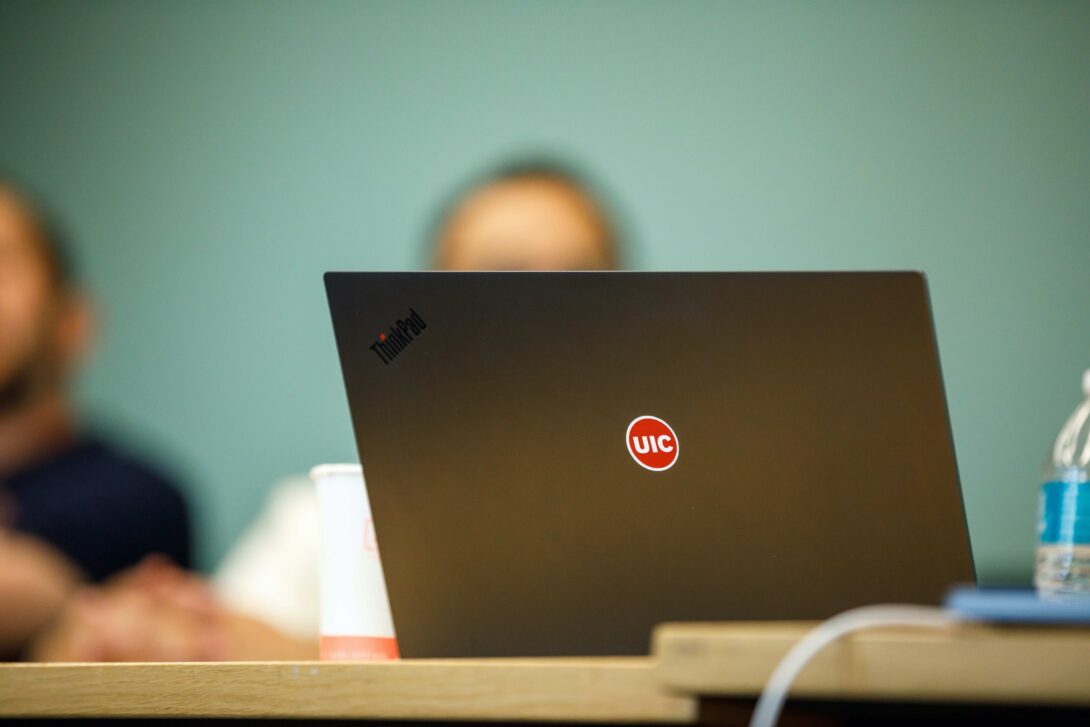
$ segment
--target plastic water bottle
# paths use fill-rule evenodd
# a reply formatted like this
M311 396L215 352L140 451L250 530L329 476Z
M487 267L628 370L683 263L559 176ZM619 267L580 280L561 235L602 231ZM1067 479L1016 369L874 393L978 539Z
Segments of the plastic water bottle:
M1067 421L1056 440L1039 498L1038 515L1038 542L1036 562L1035 584L1041 596L1081 596L1090 598L1090 369L1083 376L1083 389L1086 397Z

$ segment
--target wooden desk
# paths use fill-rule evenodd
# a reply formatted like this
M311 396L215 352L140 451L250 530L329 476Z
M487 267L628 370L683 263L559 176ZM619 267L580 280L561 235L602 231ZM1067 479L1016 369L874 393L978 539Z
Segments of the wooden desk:
M945 630L910 628L875 629L848 636L821 651L795 681L782 723L818 724L862 723L915 724L928 719L963 724L984 719L993 724L1090 724L1090 629L1005 627L963 623ZM668 624L657 627L652 640L662 686L675 693L699 698L703 721L744 725L757 695L784 654L814 624L770 623Z
M694 720L696 699L667 693L659 687L654 664L650 658L597 658L593 659L460 660L410 661L379 663L308 662L0 665L0 716L58 717L63 716L341 718L406 720L610 722L680 723Z
M777 661L809 625L785 623L665 624L654 631L653 656L640 658L446 660L381 663L293 663L0 665L0 716L350 718L372 720L427 720L509 722L688 723L745 724L754 700ZM984 717L993 722L1090 724L1090 630L1005 628L963 624L944 632L913 629L884 629L853 635L819 655L800 677L782 724L911 723L942 716L960 721Z

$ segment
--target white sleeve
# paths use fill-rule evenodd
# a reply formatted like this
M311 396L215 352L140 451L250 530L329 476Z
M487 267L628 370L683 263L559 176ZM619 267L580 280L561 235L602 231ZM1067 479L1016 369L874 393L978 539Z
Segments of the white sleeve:
M319 632L319 519L316 490L308 478L300 477L281 482L273 489L261 513L224 559L213 578L214 588L226 605L234 610L261 620L289 635L303 639L317 639Z

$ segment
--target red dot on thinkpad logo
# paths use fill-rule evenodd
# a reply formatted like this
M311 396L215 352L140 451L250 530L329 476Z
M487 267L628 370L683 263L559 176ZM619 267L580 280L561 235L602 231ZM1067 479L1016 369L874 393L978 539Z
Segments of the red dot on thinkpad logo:
M657 417L646 415L635 418L628 426L626 433L626 446L631 456L640 466L652 471L665 471L676 463L678 457L679 445L676 435L670 425Z

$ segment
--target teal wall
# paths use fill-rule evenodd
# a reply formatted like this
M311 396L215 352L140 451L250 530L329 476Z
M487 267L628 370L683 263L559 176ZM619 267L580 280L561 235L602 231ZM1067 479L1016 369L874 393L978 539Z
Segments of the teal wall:
M917 268L929 273L971 531L980 571L987 579L1026 578L1032 563L1035 493L1045 451L1077 399L1080 373L1090 362L1090 4L1047 2L806 2L757 3L501 2L0 2L0 159L51 193L80 237L86 267L104 313L103 340L82 390L89 408L170 457L189 476L203 525L202 563L213 566L277 477L321 462L356 458L319 276L327 269L401 269L419 266L422 230L439 199L467 174L511 151L547 148L584 161L622 203L634 236L633 266L643 269L737 270Z

